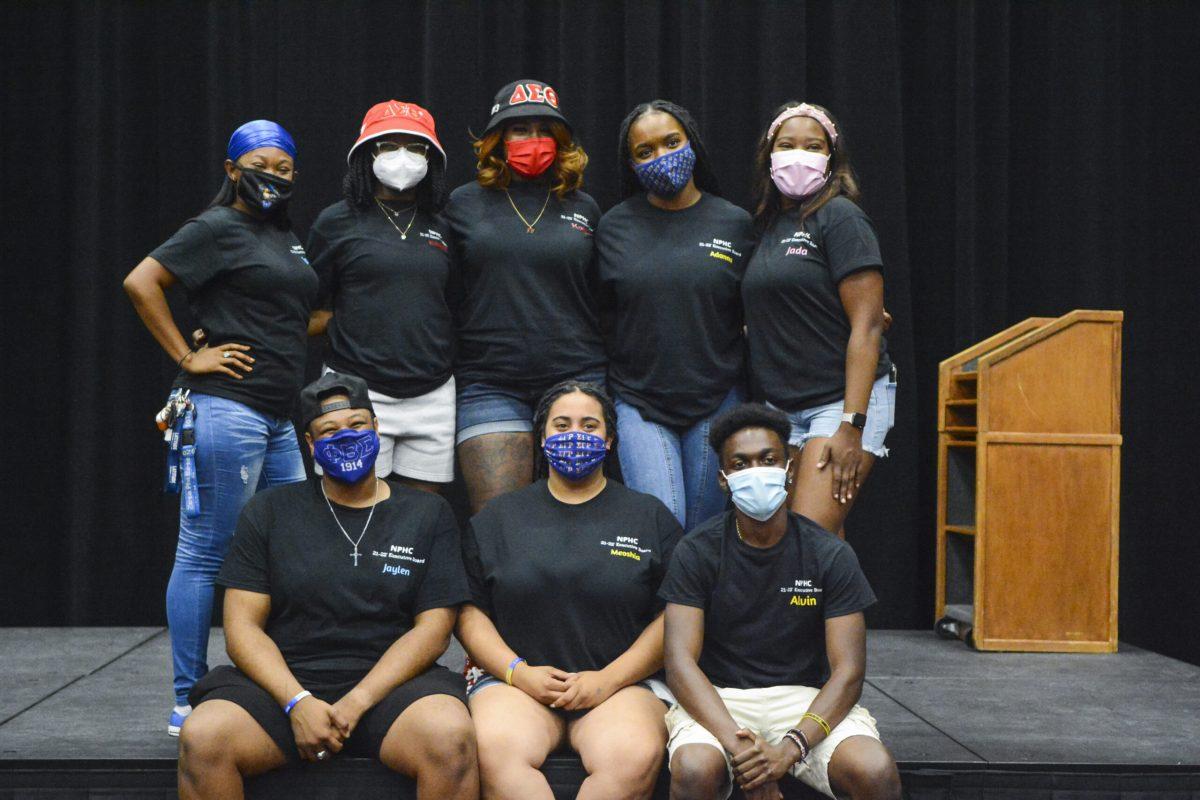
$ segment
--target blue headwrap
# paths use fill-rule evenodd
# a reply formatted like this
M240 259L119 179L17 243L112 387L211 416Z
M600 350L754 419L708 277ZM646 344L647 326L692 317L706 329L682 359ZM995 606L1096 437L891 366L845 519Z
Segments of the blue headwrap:
M276 147L288 153L292 158L296 158L296 146L290 134L280 125L272 121L261 119L245 123L237 128L232 135L227 146L227 157L235 163L240 156L252 150L264 147Z

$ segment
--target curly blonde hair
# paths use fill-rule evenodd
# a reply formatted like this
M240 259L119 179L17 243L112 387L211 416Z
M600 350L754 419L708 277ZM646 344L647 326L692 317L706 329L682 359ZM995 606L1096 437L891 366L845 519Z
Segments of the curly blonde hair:
M552 167L554 175L552 190L560 200L567 194L582 187L584 171L589 159L583 147L574 141L570 132L563 123L552 120L549 124L550 131L558 146L557 155ZM511 172L503 156L503 128L499 128L473 141L472 145L477 157L477 179L480 185L487 188L506 189L512 180Z

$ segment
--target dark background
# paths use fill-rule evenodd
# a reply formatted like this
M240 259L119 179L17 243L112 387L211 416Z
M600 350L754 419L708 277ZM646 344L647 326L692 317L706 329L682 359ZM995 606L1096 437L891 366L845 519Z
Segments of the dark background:
M633 104L656 97L672 98L695 113L729 199L747 206L751 152L774 107L788 98L820 102L839 115L885 255L891 351L902 372L892 457L878 466L847 528L881 600L869 619L877 627L927 627L933 622L936 366L940 359L1020 319L1083 307L1125 310L1120 624L1122 640L1200 663L1200 549L1189 498L1195 490L1197 338L1192 320L1200 289L1195 262L1200 6L1184 3L1035 3L449 2L419 3L8 3L0 11L5 92L0 107L3 261L0 344L3 421L0 625L163 624L163 595L174 549L176 502L160 495L162 452L152 422L174 373L121 292L121 277L216 193L227 136L241 122L262 116L281 122L298 140L300 181L291 212L302 240L320 208L336 200L346 152L369 105L388 98L417 101L435 113L454 186L473 176L467 129L481 129L497 87L522 76L552 83L592 160L586 186L605 209L617 200L616 130Z

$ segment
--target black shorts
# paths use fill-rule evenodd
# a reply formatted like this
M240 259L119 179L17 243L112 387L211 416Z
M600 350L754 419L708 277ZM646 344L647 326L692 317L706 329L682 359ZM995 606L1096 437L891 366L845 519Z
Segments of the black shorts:
M450 695L466 705L465 682L462 676L439 665L434 665L421 674L400 685L364 714L341 751L348 755L378 759L383 742L389 729L404 710L423 697L439 694ZM207 700L219 699L232 702L247 711L278 746L289 762L301 761L289 718L270 694L235 667L224 665L213 669L194 685L189 695L189 702L194 707ZM308 683L305 688L322 701L333 704L357 685L358 680L325 685Z

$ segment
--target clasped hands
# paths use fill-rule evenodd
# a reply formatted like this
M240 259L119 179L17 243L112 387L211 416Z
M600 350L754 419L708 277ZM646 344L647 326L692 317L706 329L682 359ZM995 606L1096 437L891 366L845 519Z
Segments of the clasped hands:
M594 708L607 699L619 688L604 670L592 671L583 671L572 673L550 666L532 666L522 661L513 671L512 684L539 702L552 708L571 711Z
M323 751L331 755L339 752L369 706L352 691L333 704L329 704L311 695L300 700L293 708L289 716L296 745L302 759L314 762L321 760L317 754Z
M770 744L759 734L744 728L736 732L739 748L732 756L733 775L749 800L781 800L782 796L776 783L798 762L800 754L798 748L786 738L776 745Z

